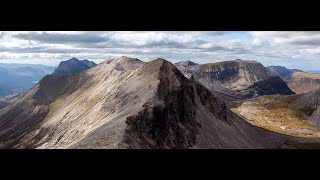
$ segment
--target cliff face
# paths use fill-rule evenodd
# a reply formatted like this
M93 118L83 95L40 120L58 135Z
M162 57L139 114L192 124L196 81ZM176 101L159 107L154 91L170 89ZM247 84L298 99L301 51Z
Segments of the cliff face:
M210 90L213 91L227 94L235 99L246 99L263 95L277 94L281 94L288 95L293 93L287 86L285 82L266 68L261 64L257 62L253 61L233 60L235 61L228 61L216 63L198 65L188 66L182 66L177 63L177 66L186 76L190 78L191 76Z
M73 76L46 76L31 90L12 99L9 105L0 110L0 148L165 148L288 148L286 142L304 143L308 140L287 137L262 130L251 125L230 111L223 100L193 79L188 79L171 63L163 59L157 59L148 63L132 58L122 57L116 60L106 61L88 70Z

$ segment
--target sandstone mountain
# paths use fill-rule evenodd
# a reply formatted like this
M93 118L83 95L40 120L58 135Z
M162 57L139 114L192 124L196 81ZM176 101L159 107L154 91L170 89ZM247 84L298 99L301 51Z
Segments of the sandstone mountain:
M97 65L94 62L86 60L80 60L76 58L71 58L71 59L64 61L62 61L52 74L53 75L73 75L89 69Z
M320 74L309 73L301 72L295 72L292 77L288 82L288 86L297 94L306 93L320 89Z
M286 67L280 66L271 66L267 67L268 69L280 77L287 82L288 81L290 80L295 72L303 72L302 70L294 69L287 69Z
M280 135L254 127L229 110L221 99L194 80L185 78L181 72L171 63L163 59L158 59L145 63L139 60L126 57L122 57L118 59L106 61L84 72L71 76L57 76L49 75L45 77L32 89L11 100L9 105L0 110L0 148L296 148L316 147L320 147L320 142L316 140L309 140Z
M246 99L263 95L280 94L287 95L294 94L288 87L284 81L281 78L270 71L260 63L253 61L246 61L237 59L237 60L197 65L190 65L180 62L175 64L181 72L188 78L193 78L212 91L220 94L224 94L224 98L229 96L229 99L233 99L238 100Z
M287 82L289 88L293 91L298 94L306 93L320 89L320 74L303 72L303 71L295 69L288 69L284 67L278 66L270 66L272 67L267 67L276 74L280 76L281 78Z

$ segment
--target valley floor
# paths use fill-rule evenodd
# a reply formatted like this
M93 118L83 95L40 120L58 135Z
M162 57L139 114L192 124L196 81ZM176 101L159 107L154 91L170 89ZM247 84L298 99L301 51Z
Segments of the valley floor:
M282 98L281 101L274 100L278 97L266 96L256 99L247 101L243 103L237 107L231 109L232 111L240 116L248 122L255 126L278 133L297 137L308 138L320 138L320 128L313 126L305 120L302 114L295 110L290 107L290 102L286 98Z

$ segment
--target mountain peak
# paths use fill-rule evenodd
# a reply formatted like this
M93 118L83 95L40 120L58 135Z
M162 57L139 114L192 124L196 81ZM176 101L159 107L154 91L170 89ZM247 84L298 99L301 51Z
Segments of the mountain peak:
M134 62L132 63L136 62L140 62L140 63L144 61L138 60L140 59L125 56L121 56L121 57L114 60L114 61L119 62L128 62L126 63L130 62Z
M172 67L175 68L175 66L170 62L169 61L162 58L158 58L154 60L153 60L146 64L148 65L145 66L150 66L152 68L156 69L160 69L162 66L167 65L168 67Z
M91 68L95 66L96 65L94 62L86 60L80 60L74 57L70 59L65 61L60 62L59 66L58 66L52 74L53 75L73 75L81 72Z
M85 59L80 61L85 64L91 68L97 65L95 62L87 60L88 59Z
M192 61L188 60L184 61L180 61L174 64L184 66L190 66L197 65L199 64Z
M66 61L80 61L78 58L74 57L73 57L70 59Z
M116 61L128 61L133 59L135 59L127 56L121 56L121 57L116 59Z
M169 72L173 70L174 70L178 71L176 67L170 62L162 58L158 58L149 62L144 66L140 69L140 73L138 74L152 74L156 73L159 74L159 72Z

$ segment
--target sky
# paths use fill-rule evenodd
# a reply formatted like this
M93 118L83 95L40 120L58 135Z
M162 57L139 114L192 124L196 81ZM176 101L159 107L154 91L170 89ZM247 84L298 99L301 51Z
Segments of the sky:
M0 63L12 63L58 65L60 61L69 59L73 57L95 61L97 63L107 60L127 56L137 58L144 61L149 61L160 57L168 60L172 62L176 62L184 60L190 60L199 63L206 63L238 59L260 61L264 66L277 65L284 66L291 69L301 69L306 71L315 70L320 70L320 31L292 31L288 32L284 31L192 31L170 31L168 32L160 31L73 31L3 31L0 34Z

